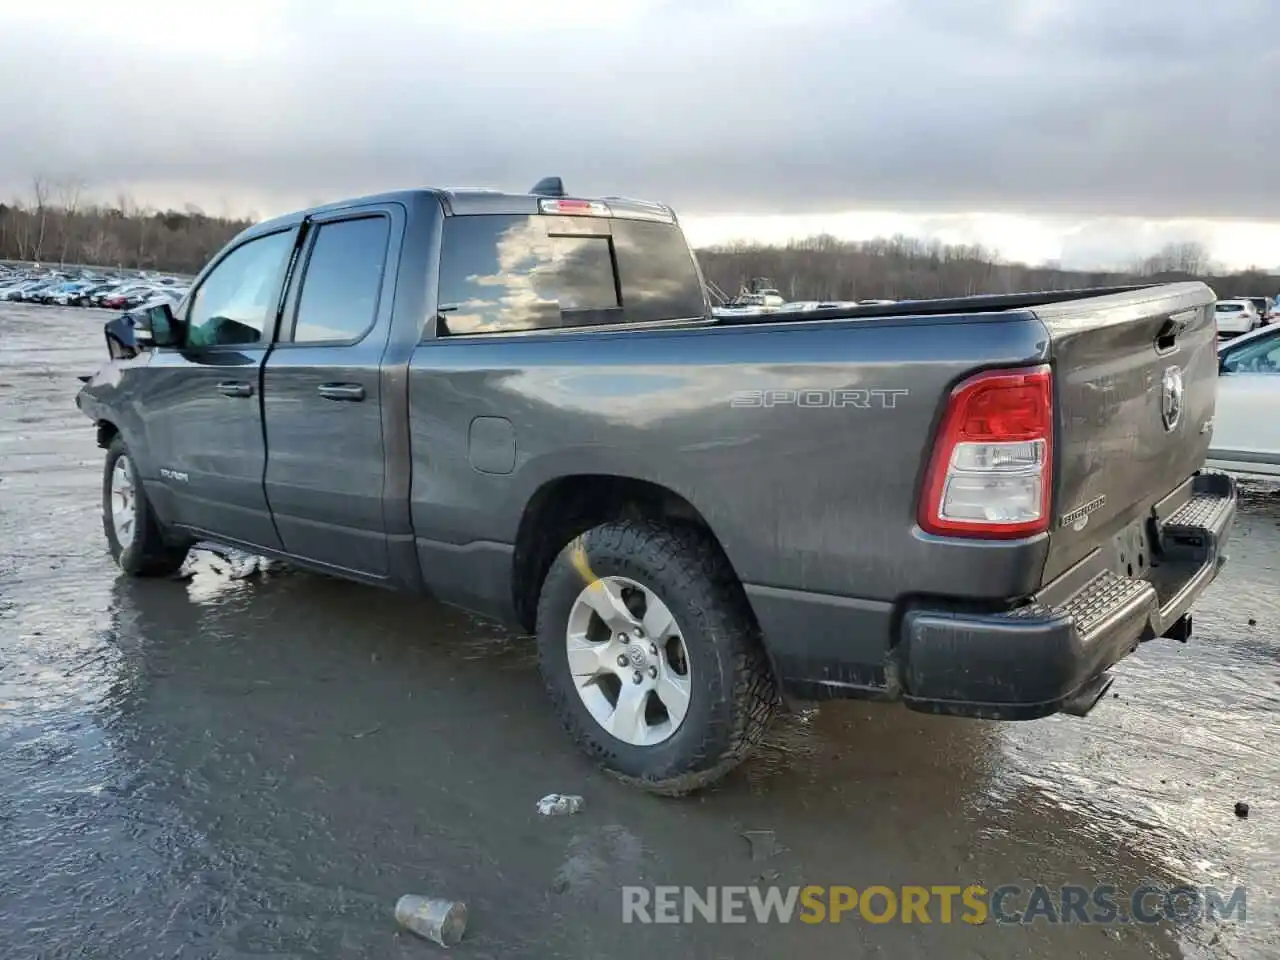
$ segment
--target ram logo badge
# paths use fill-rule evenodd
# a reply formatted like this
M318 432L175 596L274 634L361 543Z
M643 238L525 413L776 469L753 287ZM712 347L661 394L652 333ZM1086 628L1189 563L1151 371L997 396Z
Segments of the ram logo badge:
M1162 403L1161 412L1163 425L1166 431L1173 431L1181 421L1184 403L1184 385L1182 371L1178 366L1172 366L1165 370L1162 380Z

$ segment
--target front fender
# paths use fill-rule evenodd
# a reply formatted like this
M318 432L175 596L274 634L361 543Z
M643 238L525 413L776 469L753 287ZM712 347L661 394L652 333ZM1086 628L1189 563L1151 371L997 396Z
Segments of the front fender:
M143 477L155 476L147 459L146 445L140 441L143 435L141 422L123 395L123 386L129 369L146 364L151 359L148 353L131 358L111 360L89 377L82 379L83 385L75 396L75 404L84 415L98 426L97 444L104 449L117 432L123 437Z

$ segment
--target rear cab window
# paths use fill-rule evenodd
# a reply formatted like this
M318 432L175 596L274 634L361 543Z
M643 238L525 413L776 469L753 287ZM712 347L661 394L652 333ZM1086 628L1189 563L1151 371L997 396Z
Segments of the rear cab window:
M449 216L444 221L439 289L440 335L455 335L521 332L701 318L707 314L705 296L694 258L677 224L619 217L485 214Z

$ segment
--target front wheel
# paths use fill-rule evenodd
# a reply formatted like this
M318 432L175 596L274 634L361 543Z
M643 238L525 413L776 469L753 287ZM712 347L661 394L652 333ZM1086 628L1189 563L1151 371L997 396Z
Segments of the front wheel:
M165 576L178 572L187 557L188 546L174 544L167 539L147 498L135 465L124 440L117 435L109 446L104 466L103 491L103 527L112 557L124 572L134 577Z
M591 529L566 546L550 567L540 595L537 630L540 667L549 693L567 729L583 749L613 775L657 793L680 796L718 780L741 761L762 736L778 701L773 677L743 591L714 541L697 529L630 521L609 523Z

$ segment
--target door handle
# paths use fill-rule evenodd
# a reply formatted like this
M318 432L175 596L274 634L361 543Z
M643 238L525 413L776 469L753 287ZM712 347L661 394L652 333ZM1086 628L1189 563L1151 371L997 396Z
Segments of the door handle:
M339 401L362 401L366 395L363 386L359 384L343 383L321 384L317 389L320 395L327 399Z
M230 381L225 381L218 384L218 391L224 395L230 397L249 397L253 395L254 390L252 384L244 382Z

